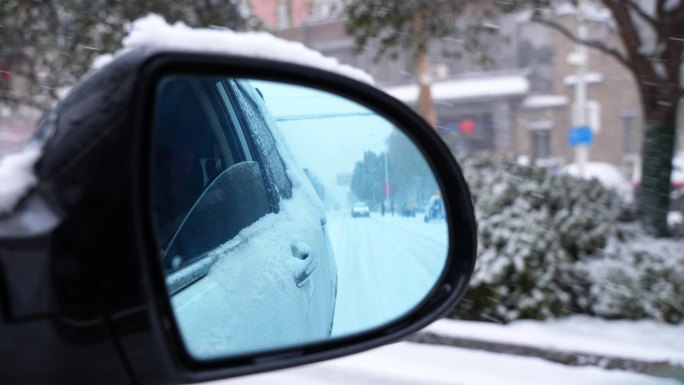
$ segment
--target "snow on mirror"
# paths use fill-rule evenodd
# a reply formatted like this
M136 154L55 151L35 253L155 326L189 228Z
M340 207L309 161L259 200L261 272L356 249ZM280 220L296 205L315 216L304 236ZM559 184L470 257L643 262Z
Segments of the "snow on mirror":
M288 84L244 79L170 76L158 83L154 123L153 214L167 288L177 325L187 349L196 359L208 359L299 345L362 332L388 323L408 313L426 297L445 267L449 239L444 207L437 182L423 156L410 140L388 120L357 103L326 92Z

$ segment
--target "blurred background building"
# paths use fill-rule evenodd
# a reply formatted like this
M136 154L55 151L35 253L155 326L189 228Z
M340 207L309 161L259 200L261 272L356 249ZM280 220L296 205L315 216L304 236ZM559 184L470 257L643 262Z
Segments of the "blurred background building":
M445 39L433 45L429 56L431 68L431 91L437 114L436 130L457 155L484 153L515 156L522 162L532 162L555 170L574 161L574 150L567 137L572 123L574 88L577 81L576 66L571 63L570 56L575 50L575 44L561 34L517 14L503 16L492 28L500 29L487 43L486 47L496 66L486 71L466 58L456 59L441 54L445 48L462 43L455 39ZM413 73L413 59L408 49L392 59L387 55L375 62L376 49L369 48L357 53L353 39L348 35L339 11L343 2L332 0L250 0L257 15L268 9L269 19L262 18L278 36L302 43L311 48L369 72L375 79L378 86L409 105L416 107L418 89ZM587 112L593 134L593 142L590 148L590 160L609 163L620 169L626 178L632 178L639 166L642 120L638 92L631 74L611 57L590 48L587 71L582 80L587 84ZM587 17L589 37L619 46L614 25L608 12L598 9ZM575 28L576 19L573 7L561 8L556 15L571 31ZM684 148L684 134L679 134L679 149ZM278 13L277 9L289 9L289 14Z
M498 30L483 45L495 64L487 70L467 56L457 59L444 55L443 51L459 47L463 42L455 38L446 38L433 43L429 54L431 91L437 115L436 130L457 155L483 153L514 156L522 162L532 162L555 170L574 161L574 150L568 139L568 132L572 124L574 89L577 82L576 67L569 60L576 48L574 43L546 26L531 22L522 14L508 14L486 27ZM414 74L414 58L409 50L399 51L396 57L385 55L376 62L377 50L371 43L363 51L357 51L353 38L347 33L342 15L343 0L245 0L250 10L268 30L283 38L301 43L341 62L363 69L374 77L378 86L409 105L416 107L418 91ZM590 148L590 160L609 163L620 169L626 178L631 178L639 168L643 117L633 76L611 57L590 48L587 70L583 80L587 85L587 112L593 133L593 142ZM27 108L11 109L0 104L0 156L16 149L26 141L41 114L36 109ZM599 9L587 16L589 37L619 46L614 24L608 12ZM575 27L576 19L573 7L558 7L555 15L572 31ZM22 88L4 67L0 57L0 87ZM679 149L684 148L683 120L679 125Z

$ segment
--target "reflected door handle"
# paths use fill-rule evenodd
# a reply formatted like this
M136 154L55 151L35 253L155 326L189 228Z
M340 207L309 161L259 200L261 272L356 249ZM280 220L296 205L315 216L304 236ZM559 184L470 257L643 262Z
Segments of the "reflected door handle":
M317 266L317 258L308 245L300 241L293 244L291 248L294 257L303 261L303 263L299 269L295 272L294 279L297 287L301 287L308 281Z

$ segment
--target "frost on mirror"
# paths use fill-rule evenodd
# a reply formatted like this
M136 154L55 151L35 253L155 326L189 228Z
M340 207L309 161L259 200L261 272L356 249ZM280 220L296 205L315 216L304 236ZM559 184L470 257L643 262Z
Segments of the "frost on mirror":
M262 350L289 347L367 331L386 324L410 312L428 295L444 269L449 241L443 201L437 183L424 157L409 139L388 120L357 103L329 93L294 85L246 79L170 76L158 84L154 124L153 213L167 288L178 328L188 351L197 359L227 357Z

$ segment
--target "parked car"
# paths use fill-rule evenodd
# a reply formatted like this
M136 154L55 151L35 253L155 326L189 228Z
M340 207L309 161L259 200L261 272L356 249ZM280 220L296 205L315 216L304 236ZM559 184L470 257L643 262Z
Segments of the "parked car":
M351 216L355 218L356 217L369 217L370 215L370 210L367 204L362 202L356 202L352 207L351 212Z
M412 201L408 201L403 204L400 213L402 217L415 217L415 207Z

